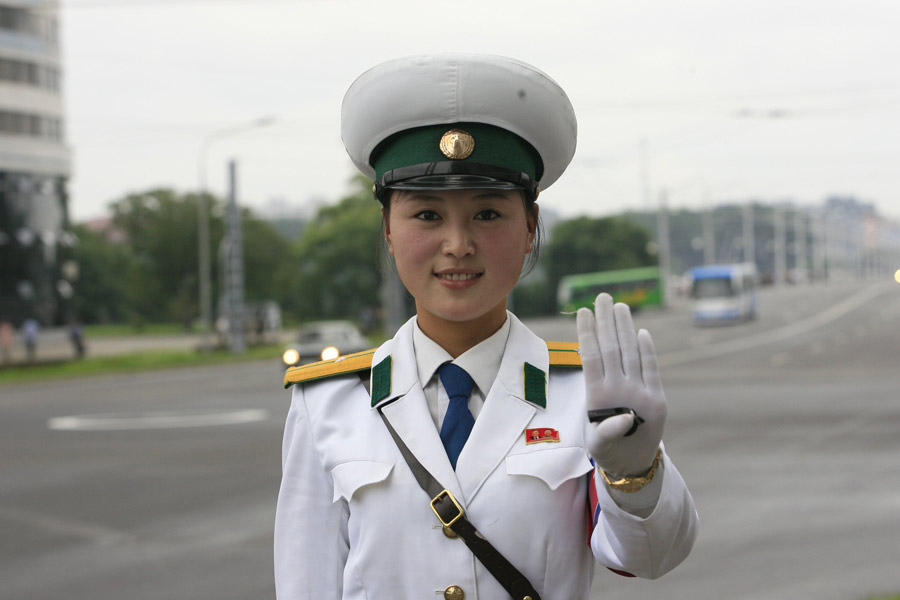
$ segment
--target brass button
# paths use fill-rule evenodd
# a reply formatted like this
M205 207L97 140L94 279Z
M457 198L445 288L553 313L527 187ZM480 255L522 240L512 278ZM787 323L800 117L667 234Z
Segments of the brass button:
M442 531L444 535L448 538L452 539L456 539L458 536L450 527L446 526L442 526Z
M458 586L453 585L446 588L444 592L444 596L445 600L464 600L465 594L463 590Z
M526 596L522 599L525 600L532 600L532 597L530 596Z

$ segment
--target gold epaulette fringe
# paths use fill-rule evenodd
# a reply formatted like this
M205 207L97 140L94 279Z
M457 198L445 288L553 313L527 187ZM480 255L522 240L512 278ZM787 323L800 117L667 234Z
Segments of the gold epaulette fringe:
M376 349L372 349L324 361L292 367L287 370L284 377L284 384L286 388L296 383L300 383L346 374L364 371L371 369L372 359Z
M565 367L581 367L582 365L579 350L579 344L576 342L546 342L549 352L550 366Z
M340 357L336 359L292 367L287 370L284 377L284 386L288 387L294 384L306 382L335 376L364 371L371 369L373 356L376 349L371 349L365 351ZM550 367L582 367L580 356L578 351L579 345L575 342L546 342L549 352Z

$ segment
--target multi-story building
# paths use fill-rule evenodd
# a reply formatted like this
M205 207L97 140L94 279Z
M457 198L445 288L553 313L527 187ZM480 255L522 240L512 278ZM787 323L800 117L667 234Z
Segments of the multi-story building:
M64 112L61 89L62 73L59 44L58 5L54 0L0 0L0 319L17 323L31 316L46 324L63 320L63 301L73 289L63 273L73 276L71 268L64 269L61 258L75 239L68 231L68 218L66 184L70 169L69 151L64 143Z

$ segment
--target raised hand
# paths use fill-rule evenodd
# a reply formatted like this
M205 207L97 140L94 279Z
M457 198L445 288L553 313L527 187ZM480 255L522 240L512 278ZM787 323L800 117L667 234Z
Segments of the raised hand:
M661 382L654 345L650 333L642 329L636 335L629 307L621 303L613 304L611 296L604 292L596 297L594 312L586 308L579 309L577 315L577 330L585 381L585 396L588 410L623 408L631 410L594 423L585 418L585 440L587 449L598 465L609 474L621 477L642 475L651 467L661 442L667 411L667 403ZM635 430L635 420L638 416L641 420Z

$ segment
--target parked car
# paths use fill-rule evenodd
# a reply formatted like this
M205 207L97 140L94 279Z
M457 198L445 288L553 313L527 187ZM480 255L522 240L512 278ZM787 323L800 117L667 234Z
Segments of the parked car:
M298 365L337 358L337 357L362 351L371 348L370 343L355 324L349 321L321 321L305 324L299 331L297 342L286 347L282 355L282 362L286 368Z

